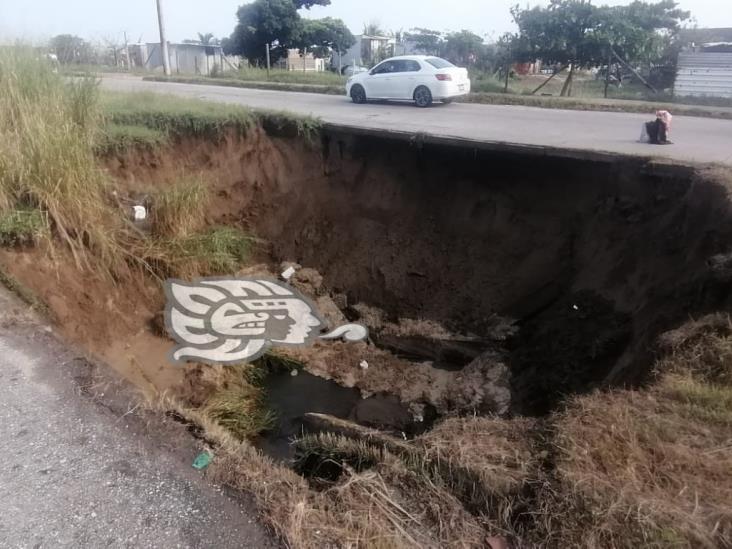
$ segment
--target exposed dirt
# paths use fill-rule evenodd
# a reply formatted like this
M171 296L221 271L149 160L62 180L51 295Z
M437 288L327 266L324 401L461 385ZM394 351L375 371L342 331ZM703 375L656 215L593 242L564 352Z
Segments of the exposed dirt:
M389 392L407 403L431 404L440 410L506 411L507 397L499 403L487 388L506 386L510 372L514 411L540 413L552 407L561 395L603 384L637 383L647 376L654 336L691 315L726 304L730 279L710 257L725 257L732 228L728 186L712 174L627 160L604 164L482 151L401 143L326 132L323 143L312 146L297 138L272 138L259 129L243 140L229 136L215 143L186 139L169 149L134 153L106 159L106 167L121 195L140 195L170 184L183 174L200 173L213 191L206 223L242 226L260 239L253 258L271 270L281 261L295 261L314 270L301 270L301 283L333 323L348 317L370 324L381 346L331 344L297 352L314 373L360 389L364 395ZM42 297L69 338L82 344L141 386L164 390L182 382L182 371L166 366L169 342L155 334L152 321L163 306L159 284L141 279L111 282L81 276L60 252L54 264L37 251L2 251L3 267ZM370 363L367 371L358 366L362 359Z

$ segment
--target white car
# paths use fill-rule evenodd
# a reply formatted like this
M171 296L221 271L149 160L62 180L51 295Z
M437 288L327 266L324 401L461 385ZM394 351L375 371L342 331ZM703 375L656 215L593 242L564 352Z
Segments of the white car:
M347 80L346 93L356 103L364 103L370 100L413 100L418 107L428 107L435 101L449 103L456 97L468 94L471 88L471 83L468 77L467 69L457 67L445 60L434 56L414 55L390 58L377 65L370 71L354 75Z

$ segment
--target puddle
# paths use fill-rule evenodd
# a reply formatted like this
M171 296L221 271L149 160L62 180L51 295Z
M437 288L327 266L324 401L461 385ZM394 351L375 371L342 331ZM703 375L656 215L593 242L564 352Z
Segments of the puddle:
M294 449L291 445L291 441L304 433L310 432L302 419L306 413L321 413L356 422L365 426L379 428L400 436L413 436L426 430L435 418L431 416L417 423L410 412L396 397L389 395L375 395L367 399L362 399L357 389L343 387L332 381L315 376L301 370L297 376L293 376L288 372L276 372L269 375L263 384L270 408L277 414L278 421L275 428L254 441L255 446L268 456L281 461L291 460L294 456Z

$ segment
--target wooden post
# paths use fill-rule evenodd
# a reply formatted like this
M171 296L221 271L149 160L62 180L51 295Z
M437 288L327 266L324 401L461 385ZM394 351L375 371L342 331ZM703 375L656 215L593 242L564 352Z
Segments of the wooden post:
M570 67L570 71L560 93L560 96L563 97L571 96L572 84L573 75L575 67L573 63L569 65Z
M509 83L510 70L511 66L510 61L506 66L505 82L504 87L504 93L508 93Z
M615 52L614 49L610 49L613 55L621 64L627 68L648 88L655 93L659 92L649 83L632 67Z
M604 98L608 98L608 91L610 79L611 62L612 60L611 56L609 54L607 64L605 81L604 88Z
M557 71L553 72L553 74L547 79L543 82L535 89L531 92L531 95L534 95L539 91L545 86L556 76L562 72L566 67L567 66L563 66Z

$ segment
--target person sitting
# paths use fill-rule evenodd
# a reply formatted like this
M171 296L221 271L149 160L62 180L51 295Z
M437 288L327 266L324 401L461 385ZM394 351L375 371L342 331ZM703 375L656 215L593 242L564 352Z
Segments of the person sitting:
M672 143L669 138L670 130L671 128L672 116L668 111L662 110L656 111L656 119L643 125L641 137L641 141L653 144L660 144L664 145Z

